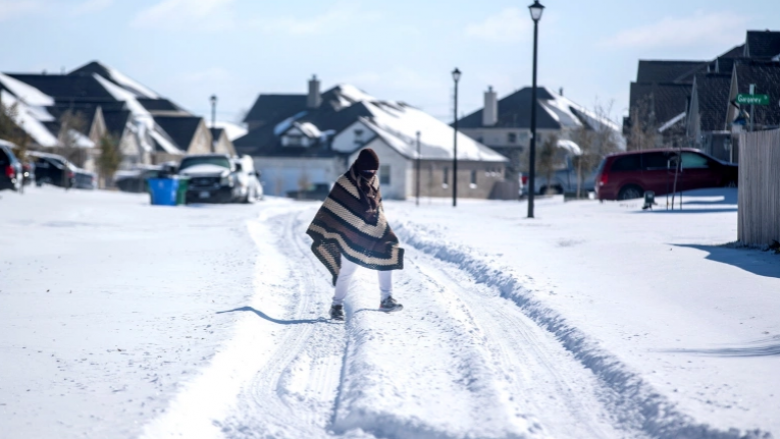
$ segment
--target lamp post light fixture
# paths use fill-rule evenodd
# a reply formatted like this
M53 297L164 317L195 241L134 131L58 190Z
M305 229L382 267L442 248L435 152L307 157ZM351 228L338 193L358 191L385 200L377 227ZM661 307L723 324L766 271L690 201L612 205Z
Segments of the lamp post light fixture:
M457 207L457 148L458 126L458 84L461 76L461 72L457 67L452 73L452 77L454 81L454 133L453 156L453 171L452 175L453 185L453 190L452 195L453 207Z
M529 186L528 193L528 218L534 218L535 173L536 145L536 117L537 95L537 57L538 35L538 23L543 15L544 6L536 0L529 7L530 14L534 24L533 57L532 90L531 103L531 133L529 153L529 177L528 182Z
M216 114L216 105L218 100L217 96L214 94L210 96L210 101L212 109L211 128L216 128L215 124ZM215 151L214 143L212 140L211 151L213 154Z

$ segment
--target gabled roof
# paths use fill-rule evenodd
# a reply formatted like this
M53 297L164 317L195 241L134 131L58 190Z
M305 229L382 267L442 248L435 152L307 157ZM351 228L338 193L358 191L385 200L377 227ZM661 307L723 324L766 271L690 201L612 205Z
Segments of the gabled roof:
M693 79L692 73L694 74L702 69L706 70L709 61L687 61L665 60L639 60L636 83L657 83L674 82L681 79L688 78L691 82Z
M275 124L283 120L291 115L307 109L307 95L299 94L261 94L257 99L253 106L245 117L243 122L249 122L258 121L267 124Z
M103 114L104 119L108 133L118 138L120 138L123 134L126 126L131 116L131 112L128 110L105 110Z
M737 87L736 93L749 93L749 87L751 83L756 85L755 94L765 94L769 95L769 105L758 105L754 106L755 115L753 115L754 123L761 126L780 126L780 63L774 62L757 62L753 61L749 62L748 61L736 63L734 73L736 75Z
M701 131L720 131L725 129L726 116L729 104L728 99L731 76L730 74L700 74L695 77L694 87L697 97L700 121L700 127Z
M152 113L166 112L173 113L182 113L182 115L189 115L191 114L171 101L163 98L158 99L140 98L135 99L148 111Z
M211 134L213 142L217 142L221 137L221 136L226 135L225 130L221 128L209 128L209 130Z
M116 70L96 61L93 61L70 72L68 76L92 76L92 74L97 74L120 86L126 90L131 92L138 97L145 98L156 99L161 97L151 90Z
M766 30L764 31L747 31L745 50L744 56L752 58L771 58L780 55L780 32Z
M85 135L88 135L98 111L99 106L92 104L72 104L74 105L58 103L54 106L47 107L47 111L59 122L64 115L69 111L72 115L80 117L84 124L78 131ZM53 131L53 135L57 136L57 131Z
M302 158L335 157L353 151L334 151L330 146L329 139L360 121L379 138L383 139L387 145L406 158L413 158L416 154L414 146L416 131L422 131L423 159L437 159L451 157L451 140L454 132L448 125L413 107L400 102L381 101L348 84L343 84L334 87L322 94L322 103L317 109L306 109L305 94L300 106L293 105L293 101L280 100L289 104L285 113L277 109L273 113L263 106L271 103L270 95L261 95L253 109L273 118L274 123L266 123L252 130L246 135L234 141L234 145L240 154L269 157L298 157ZM460 133L458 155L460 159L504 162L505 158L489 148ZM319 136L316 142L309 147L282 146L281 137L294 127L313 138ZM253 120L247 116L247 121Z
M652 117L654 124L661 124L672 119L681 113L687 111L688 98L690 97L692 88L690 84L664 83L640 83L632 82L630 92L630 108L639 110L642 106L646 106L645 110L648 113L642 115L648 118ZM651 121L645 120L646 123Z
M8 74L8 75L37 89L49 96L53 97L56 101L65 103L76 102L116 102L117 100L92 76L81 76L30 74Z
M507 128L530 128L532 87L526 87L503 98L498 101L498 122L492 127ZM547 112L539 101L554 99L553 94L543 87L537 87L536 120L537 129L549 129L558 130L562 125ZM483 128L483 108L458 120L459 128Z
M203 120L201 117L193 116L156 116L154 120L168 135L176 144L181 151L187 151L199 127Z

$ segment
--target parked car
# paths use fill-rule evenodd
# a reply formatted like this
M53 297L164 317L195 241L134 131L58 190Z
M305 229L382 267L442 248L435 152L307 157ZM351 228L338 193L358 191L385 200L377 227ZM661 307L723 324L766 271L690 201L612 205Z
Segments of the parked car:
M578 177L578 173L577 169L574 165L574 158L582 154L581 149L572 141L562 139L558 141L553 161L553 171L550 176L549 181L546 175L537 168L536 172L534 184L535 189L534 193L542 195L549 193L559 194L570 193L574 193L577 191ZM596 173L595 170L587 173L583 172L583 181L580 189L584 193L594 190ZM529 188L528 173L523 173L520 180L521 192L523 195L527 195Z
M97 180L95 174L80 168L63 157L59 155L39 152L28 152L27 154L30 160L34 165L34 173L36 184L39 186L46 184L67 188L95 189Z
M0 190L7 189L18 191L21 189L23 182L23 172L21 164L12 151L13 144L6 141L0 140Z
M22 163L23 185L30 185L34 180L34 173L35 165L31 161L26 163Z
M163 169L163 166L149 165L140 165L134 169L123 171L117 171L114 176L114 185L121 191L125 192L144 193L148 192L148 185L147 180L150 178L157 178Z
M287 197L300 200L325 200L330 193L331 185L327 183L316 183L303 190L295 190L286 192Z
M736 187L738 180L738 165L718 160L695 149L660 149L628 152L609 155L602 161L597 170L596 194L599 200L622 200L642 197L645 191L653 191L657 195L669 194L675 190L679 191L713 187L730 186ZM678 161L680 165L675 184L675 177Z
M263 197L262 187L259 182L259 175L254 169L251 157L245 156L239 159L233 158L224 154L189 155L181 161L178 171L179 175L189 177L189 182L186 197L186 202L215 202L219 203L240 202L250 203Z

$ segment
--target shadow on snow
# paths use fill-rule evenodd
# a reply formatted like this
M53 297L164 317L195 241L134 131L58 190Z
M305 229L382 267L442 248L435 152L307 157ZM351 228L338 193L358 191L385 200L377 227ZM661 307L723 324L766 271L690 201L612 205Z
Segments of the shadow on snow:
M223 311L218 311L217 314L237 312L251 312L261 318L270 322L282 325L312 324L324 323L325 324L336 324L336 323L323 317L315 319L284 320L277 319L269 316L261 311L249 306L245 306L239 308Z

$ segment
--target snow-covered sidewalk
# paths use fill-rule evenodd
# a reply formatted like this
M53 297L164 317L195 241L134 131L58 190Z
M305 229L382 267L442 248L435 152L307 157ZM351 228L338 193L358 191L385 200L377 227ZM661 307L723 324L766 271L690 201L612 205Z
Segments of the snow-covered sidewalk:
M719 246L736 236L735 191L687 193L685 210L642 212L637 203L563 202L557 199L539 201L536 220L525 219L526 203L462 200L455 210L444 200L385 203L388 218L407 249L405 270L394 273L396 297L406 306L402 313L379 313L377 277L363 269L347 299L345 325L325 320L332 290L326 271L311 254L305 230L318 204L270 198L253 206L150 207L145 196L96 192L64 192L46 188L22 196L4 193L0 204L0 430L21 437L330 438L712 438L769 437L780 432L780 384L775 378L780 362L780 256Z

